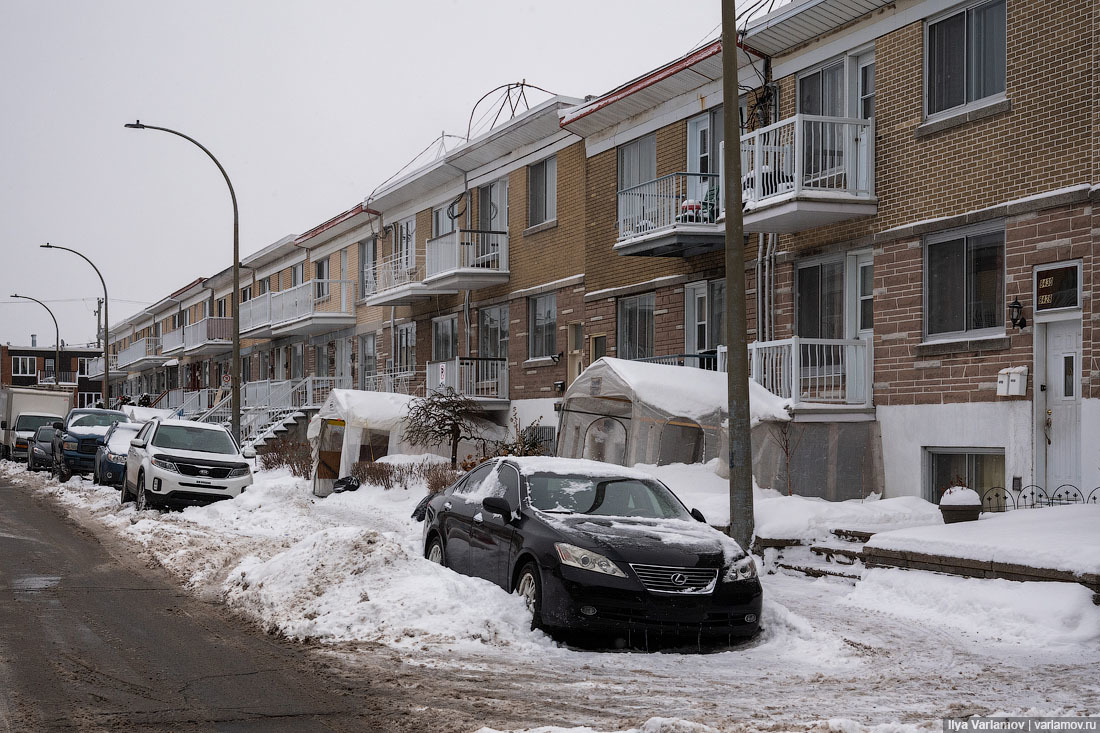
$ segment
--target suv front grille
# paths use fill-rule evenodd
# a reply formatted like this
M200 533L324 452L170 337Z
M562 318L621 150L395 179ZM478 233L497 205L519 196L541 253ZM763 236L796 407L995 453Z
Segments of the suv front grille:
M714 591L718 572L718 568L690 568L632 564L630 566L647 590L654 593L675 594L708 594Z
M232 469L228 467L201 465L192 464L175 461L177 467L180 473L187 476L216 479L226 479Z
M88 454L96 454L99 442L94 438L89 439L83 439L79 441L78 448L78 452Z

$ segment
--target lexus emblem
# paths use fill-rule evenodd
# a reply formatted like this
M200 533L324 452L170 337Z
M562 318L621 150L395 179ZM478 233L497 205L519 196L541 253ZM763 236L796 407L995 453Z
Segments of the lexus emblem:
M671 576L670 580L674 585L681 586L685 585L687 581L687 576L682 573L676 573Z

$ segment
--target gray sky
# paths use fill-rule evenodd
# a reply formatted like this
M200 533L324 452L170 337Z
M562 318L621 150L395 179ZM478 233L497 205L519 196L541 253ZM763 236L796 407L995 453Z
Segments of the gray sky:
M359 202L442 132L464 134L473 103L494 86L522 79L556 93L581 97L601 93L680 55L718 32L720 1L564 0L554 3L496 0L383 3L345 0L188 0L184 2L49 0L0 0L0 342L53 344L53 323L41 305L8 301L13 291L51 302L66 343L93 340L95 299L103 291L92 269L75 255L38 248L45 241L83 251L103 271L111 298L112 324L132 313L151 302L199 276L207 276L231 264L232 220L228 192L215 166L194 145L162 132L123 129L135 119L185 132L211 149L228 171L238 195L242 257L290 233L301 233Z

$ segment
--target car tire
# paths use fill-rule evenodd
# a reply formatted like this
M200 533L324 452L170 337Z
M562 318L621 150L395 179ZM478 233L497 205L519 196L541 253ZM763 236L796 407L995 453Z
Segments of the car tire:
M429 561L446 567L446 557L443 545L439 537L434 535L429 542L425 552L425 556Z
M126 478L124 472L120 489L120 506L124 506L130 499L130 494L127 487Z
M98 466L94 464L93 466L92 479L92 485L99 485L100 483L98 468Z
M531 629L537 629L542 628L541 610L542 598L541 577L536 563L529 562L523 566L517 577L515 592L523 598L532 614Z
M33 472L37 470L34 463L33 456L33 451L28 452L27 467L27 471Z
M68 470L64 463L64 458L55 454L53 472L54 475L60 483L66 483L72 476L72 472Z
M136 493L136 508L138 512L155 508L151 498L145 488L145 477L143 472L139 472Z

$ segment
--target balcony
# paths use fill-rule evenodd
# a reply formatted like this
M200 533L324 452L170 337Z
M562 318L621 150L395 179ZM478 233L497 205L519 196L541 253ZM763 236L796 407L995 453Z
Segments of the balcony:
M874 120L801 115L796 116L743 136L741 142L742 184L745 232L792 233L877 213L877 199L874 194Z
M218 317L205 318L184 328L184 351L188 356L196 355L222 353L232 348L233 330L233 318Z
M184 339L185 329L181 327L173 331L163 334L161 338L161 351L162 355L171 355L181 353L184 348Z
M162 355L160 345L160 338L142 338L118 353L117 365L119 369L127 369L131 371L136 371L161 365L168 360L167 356Z
M384 392L412 395L423 395L423 373L414 371L393 369L373 373L363 377L362 391Z
M794 337L789 339L749 344L750 377L779 397L790 398L796 408L804 405L868 408L872 408L872 353L869 341L862 340L816 339Z
M272 322L271 317L271 298L273 293L269 291L239 305L240 331L242 336L253 337L267 337L271 335Z
M365 286L364 301L368 306L397 305L409 305L436 295L457 293L457 289L448 289L440 287L430 287L424 283L426 267L424 253L415 253L411 256L405 252L381 259L370 271L370 276Z
M426 249L426 265L423 283L434 294L440 291L436 288L464 290L471 290L506 283L509 277L508 262L508 232L498 231L461 229L427 241Z
M721 214L722 201L719 175L703 173L674 173L619 191L618 196L618 239L613 250L625 255L674 256L686 257L723 249L725 237Z
M61 385L72 386L77 384L77 372L65 371L55 373L55 370L37 371L37 385Z
M355 283L350 280L321 279L309 281L285 290L266 294L269 298L271 336L307 335L325 332L355 325L354 303L355 297ZM254 332L264 316L264 306L262 300L250 313L250 322Z
M104 371L103 366L103 357L98 357L89 359L87 369L87 377L90 379L102 379ZM124 376L126 372L118 368L118 359L117 355L111 355L109 364L110 372L109 378Z
M426 369L427 377L426 390L433 391L446 387L450 387L460 394L475 400L502 403L498 406L507 407L508 399L508 375L507 360L482 358L457 357L453 360L429 362Z

